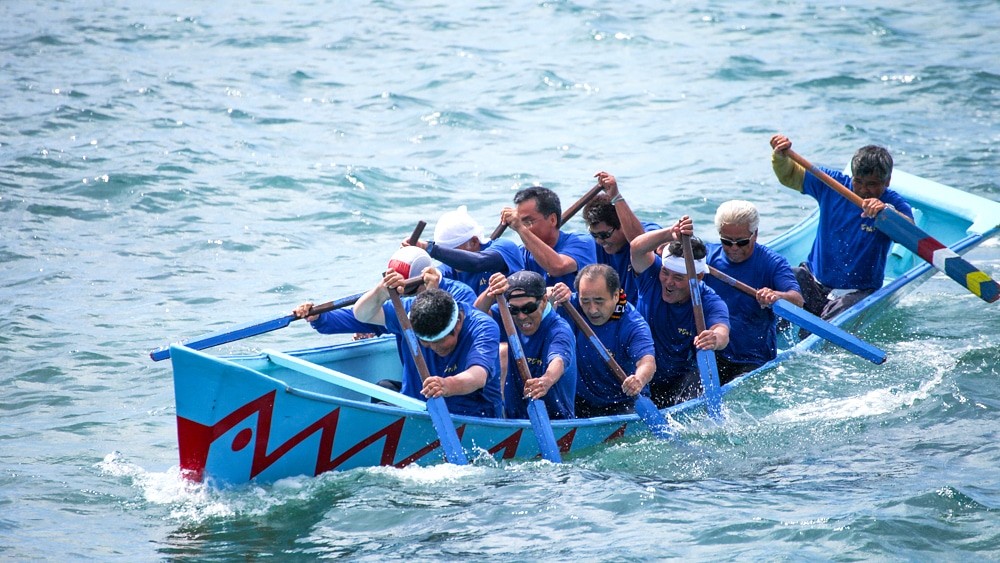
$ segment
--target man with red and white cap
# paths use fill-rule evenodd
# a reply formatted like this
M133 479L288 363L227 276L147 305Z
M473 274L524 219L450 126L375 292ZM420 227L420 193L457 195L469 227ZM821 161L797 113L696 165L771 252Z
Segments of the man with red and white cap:
M481 294L488 286L490 276L496 272L506 275L524 269L524 260L520 249L517 244L510 240L499 238L493 241L484 236L484 228L467 212L467 207L463 205L452 211L444 213L439 219L435 227L433 240L428 242L418 241L416 245L426 250L431 257L443 263L439 269L443 278L464 282L477 294Z
M403 355L402 393L413 398L443 397L451 414L487 417L500 417L502 404L500 386L499 343L499 328L492 318L467 303L457 302L448 292L435 288L428 288L415 297L404 297L401 301L406 310L414 332L421 345L421 352L430 372L430 377L422 381L408 350ZM354 308L354 314L358 321L377 325L400 337L404 334L390 299L390 291L402 292L403 275L391 268L377 286L360 298Z
M405 279L421 276L423 280L422 284L410 287L406 295L415 295L429 288L439 288L449 293L458 301L471 304L475 302L476 294L463 283L445 278L433 267L431 258L426 251L416 247L405 247L397 250L390 259L388 268L397 272ZM380 326L361 322L356 319L351 308L343 308L317 315L307 316L314 304L309 301L295 308L292 313L297 318L306 318L317 332L324 334L357 334L356 338L385 334L384 328Z
M388 266L390 271L394 271L405 279L421 276L424 282L411 288L404 294L410 296L419 294L429 288L439 288L449 293L459 302L473 304L477 296L463 283L442 278L440 274L432 265L432 261L426 252L416 247L405 247L397 250L390 259ZM314 330L322 334L354 334L354 339L359 340L383 335L389 333L384 326L360 321L355 317L353 309L349 307L326 312L319 315L308 315L314 303L306 302L295 308L292 313L297 318L306 318ZM401 336L397 335L397 350L404 367L415 371L416 367L406 348ZM379 381L380 385L397 391L401 390L401 382L386 379Z
M706 326L706 330L697 333L680 238L682 234L693 234L693 223L686 215L671 228L648 232L635 238L631 243L632 263L637 279L639 294L636 308L651 327L656 353L656 372L650 384L651 397L657 407L663 408L695 397L703 393L696 358L697 350L723 350L729 343L729 317L727 305L715 292L701 281L708 270L705 260L706 252L704 244L697 238L691 239ZM666 243L660 256L655 251Z

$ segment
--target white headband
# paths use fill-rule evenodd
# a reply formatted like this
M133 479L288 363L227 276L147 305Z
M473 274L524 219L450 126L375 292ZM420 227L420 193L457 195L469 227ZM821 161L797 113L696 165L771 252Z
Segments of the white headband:
M417 334L418 339L427 342L431 342L431 343L439 341L443 339L450 334L457 324L459 313L459 307L457 302L453 302L453 310L447 326L442 331L435 335L431 336L425 336Z
M668 256L662 258L662 266L676 273L685 274L687 273L687 269L685 259L671 254L666 255ZM701 273L708 274L709 270L705 258L694 260L695 268L695 273Z

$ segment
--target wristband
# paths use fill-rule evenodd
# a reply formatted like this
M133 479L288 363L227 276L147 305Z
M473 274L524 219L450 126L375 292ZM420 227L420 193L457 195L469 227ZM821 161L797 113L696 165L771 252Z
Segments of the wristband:
M619 201L624 201L624 198L620 194L611 199L610 203L613 205L617 203Z

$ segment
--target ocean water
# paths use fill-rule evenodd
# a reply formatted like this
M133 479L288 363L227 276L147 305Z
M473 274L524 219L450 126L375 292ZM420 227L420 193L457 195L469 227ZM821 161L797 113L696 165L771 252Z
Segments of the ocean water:
M198 2L0 1L0 557L13 561L181 561L448 560L475 561L971 561L1000 559L1000 385L1000 311L937 275L860 335L891 354L879 367L834 349L798 356L727 396L728 420L720 426L697 414L681 419L688 448L647 440L624 441L575 456L560 466L537 462L356 470L220 492L179 479L170 363L149 361L151 348L251 320L281 316L303 301L328 301L372 287L389 255L420 218L433 225L439 214L465 204L489 231L518 188L540 183L557 191L567 205L592 186L595 172L610 171L640 218L666 224L684 213L708 230L717 204L736 197L758 202L764 241L799 221L812 201L779 186L770 171L768 138L787 133L797 151L819 165L845 166L856 147L873 142L889 147L900 169L999 201L1000 130L1000 3L984 1L803 3L798 1L620 2ZM337 341L295 323L281 331L219 347L218 353L305 347ZM1000 277L1000 244L994 239L968 256L992 277Z

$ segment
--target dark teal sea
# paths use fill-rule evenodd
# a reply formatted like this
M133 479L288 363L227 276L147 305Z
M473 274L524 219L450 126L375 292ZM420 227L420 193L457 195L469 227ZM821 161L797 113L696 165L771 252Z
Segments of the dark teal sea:
M796 223L812 206L811 200L779 186L770 171L768 137L787 133L798 152L818 164L843 167L857 147L873 142L889 147L900 169L1000 201L1000 4L994 0L921 2L684 1L372 2L9 0L0 2L0 559L15 561L663 561L1000 561L1000 305L985 303L938 275L861 333L891 356L879 367L834 348L798 356L727 396L728 421L719 427L700 413L680 420L689 449L650 440L626 441L577 455L561 466L538 462L357 470L220 492L180 481L170 363L149 361L156 346L256 319L281 316L303 301L326 301L367 289L412 225L464 204L487 227L519 188L539 182L573 201L592 186L595 172L610 171L640 218L666 224L685 212L707 228L719 202L750 198L761 208L763 241ZM295 323L287 329L217 348L219 354L309 347L337 341ZM995 278L1000 277L1000 242L991 240L968 257Z

